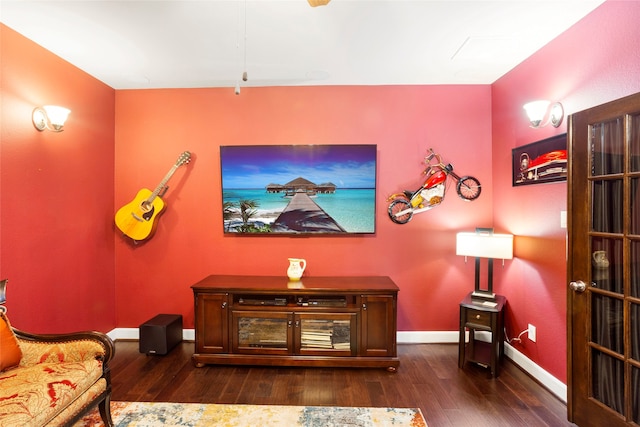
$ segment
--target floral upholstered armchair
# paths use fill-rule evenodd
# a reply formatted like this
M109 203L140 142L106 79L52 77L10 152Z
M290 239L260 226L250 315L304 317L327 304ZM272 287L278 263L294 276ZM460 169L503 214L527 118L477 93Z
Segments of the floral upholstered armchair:
M97 405L105 426L113 426L110 411L111 382L108 364L115 352L113 341L105 334L98 332L82 332L67 334L31 334L11 327L4 308L6 279L0 282L0 426L71 426Z

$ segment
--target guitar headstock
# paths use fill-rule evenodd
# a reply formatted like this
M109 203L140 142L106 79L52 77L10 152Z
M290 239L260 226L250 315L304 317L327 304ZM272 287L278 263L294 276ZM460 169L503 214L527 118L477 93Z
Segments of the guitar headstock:
M178 166L178 167L189 163L191 158L191 153L188 151L184 151L183 154L182 152L176 162L176 166Z

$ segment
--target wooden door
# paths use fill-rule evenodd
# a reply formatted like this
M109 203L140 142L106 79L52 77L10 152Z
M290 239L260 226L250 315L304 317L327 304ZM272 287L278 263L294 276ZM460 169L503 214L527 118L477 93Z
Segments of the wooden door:
M228 336L228 294L224 293L198 293L195 298L195 329L196 353L224 353L228 352L229 337Z
M568 235L568 279L570 283L568 294L568 418L581 427L594 426L640 426L640 94L631 96L574 114L569 118Z
M392 295L361 295L361 320L362 324L360 352L362 356L392 357L396 357L396 298Z

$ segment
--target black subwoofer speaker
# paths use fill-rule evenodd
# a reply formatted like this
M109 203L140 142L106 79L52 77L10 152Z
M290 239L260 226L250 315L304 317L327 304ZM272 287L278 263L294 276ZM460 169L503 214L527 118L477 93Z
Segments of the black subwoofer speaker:
M139 353L165 355L179 343L182 341L183 330L182 323L182 315L170 314L160 314L139 326Z

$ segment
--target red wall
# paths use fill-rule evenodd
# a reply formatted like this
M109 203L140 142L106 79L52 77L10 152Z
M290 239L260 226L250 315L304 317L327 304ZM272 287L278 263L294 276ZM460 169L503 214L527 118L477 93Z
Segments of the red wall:
M0 205L0 278L8 278L7 305L13 326L33 332L59 332L83 329L111 330L114 325L114 245L110 219L113 208L114 119L115 91L11 30L0 24L1 62ZM32 108L46 104L62 105L72 110L63 133L37 132L31 122Z
M497 289L509 298L507 321L508 333L511 338L526 328L529 322L537 327L537 343L525 339L515 347L566 384L566 298L568 287L566 272L566 229L560 228L560 211L566 211L567 183L556 183L512 188L510 157L513 148L566 132L566 119L558 129L549 126L543 129L529 129L522 105L529 101L542 98L562 102L566 115L640 91L639 71L640 67L640 2L609 1L492 85L492 99L494 190L493 206L495 226L516 234L514 259L499 284Z
M210 273L287 275L288 257L304 257L309 263L304 275L388 275L399 285L399 330L456 330L458 319L458 303L473 284L473 266L455 255L455 232L491 225L491 213L490 92L489 86L442 86L400 87L299 87L243 88L239 97L230 89L127 90L116 93L116 206L129 202L140 187L154 188L183 150L193 151L195 160L175 173L164 201L169 205L152 240L134 247L119 238L116 243L116 302L118 327L135 327L158 312L183 313L186 327L193 327L193 296L190 286ZM326 143L372 143L378 145L377 235L358 237L240 237L223 235L219 154L219 145L266 144L321 144ZM417 188L421 183L424 155L429 146L437 150L462 173L473 174L485 185L481 198L471 203L461 201L452 187L443 205L417 216L405 226L392 223L386 213L386 196L405 188Z

